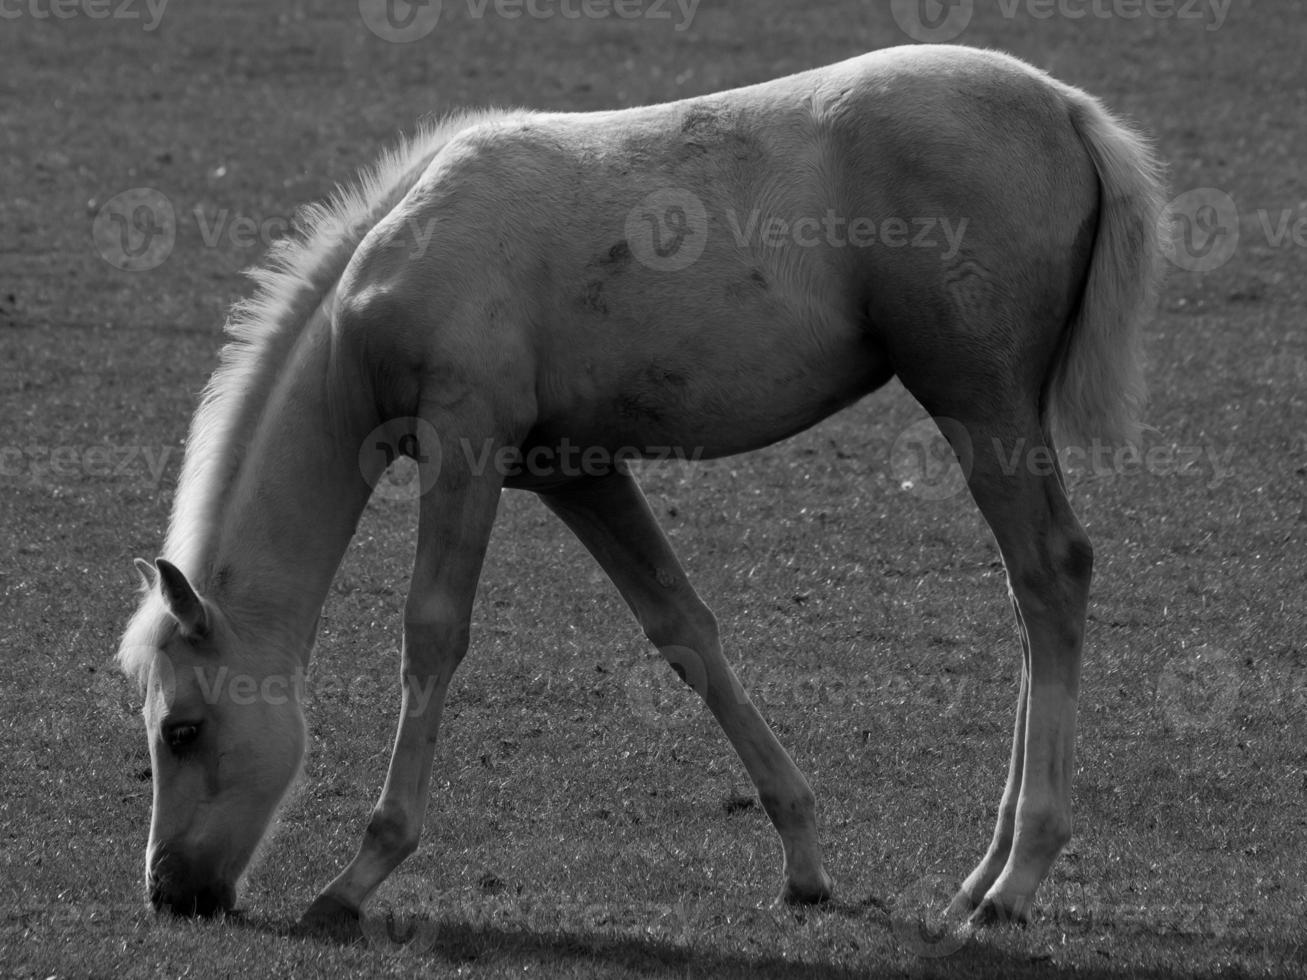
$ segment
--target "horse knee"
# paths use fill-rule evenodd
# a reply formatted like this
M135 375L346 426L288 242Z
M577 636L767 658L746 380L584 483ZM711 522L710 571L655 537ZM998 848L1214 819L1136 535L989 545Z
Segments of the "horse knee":
M421 829L418 823L410 819L407 814L397 808L383 805L374 808L365 832L366 842L373 848L399 861L405 859L415 851L419 842Z

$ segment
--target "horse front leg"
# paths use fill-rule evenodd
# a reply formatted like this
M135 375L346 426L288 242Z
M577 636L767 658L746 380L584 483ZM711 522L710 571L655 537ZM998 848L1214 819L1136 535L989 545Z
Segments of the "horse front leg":
M402 701L398 728L384 786L355 857L312 903L300 923L307 928L356 933L361 906L387 876L417 848L428 800L436 742L448 685L468 647L470 616L477 584L503 481L492 467L478 475L458 466L460 453L448 453L433 488L421 498L417 554L405 611L402 659Z

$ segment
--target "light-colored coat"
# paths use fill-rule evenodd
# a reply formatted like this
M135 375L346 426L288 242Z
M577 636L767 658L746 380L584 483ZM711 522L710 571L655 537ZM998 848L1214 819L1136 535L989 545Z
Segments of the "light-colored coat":
M230 908L238 880L298 768L305 741L295 679L306 669L320 607L364 505L397 453L419 460L420 538L404 626L404 705L387 782L356 858L309 909L310 923L347 921L419 840L444 692L467 646L471 601L501 488L531 488L573 529L609 573L652 641L703 698L740 755L784 844L787 899L827 898L812 793L723 660L715 619L691 588L620 458L623 452L709 456L749 451L804 429L896 376L935 418L959 459L1006 562L1025 653L1012 762L992 844L953 904L979 921L1026 917L1039 882L1070 835L1070 781L1081 650L1093 550L1067 503L1058 472L1027 465L1022 453L1049 452L1055 427L1073 440L1132 438L1143 393L1137 342L1159 270L1160 169L1141 140L1086 95L1004 55L964 48L921 46L884 51L748 88L657 106L602 113L479 112L456 117L410 141L330 204L307 213L305 237L276 251L253 299L234 312L231 342L194 421L164 558L146 568L146 596L122 643L122 664L143 683L156 789L146 872L153 902L180 913Z

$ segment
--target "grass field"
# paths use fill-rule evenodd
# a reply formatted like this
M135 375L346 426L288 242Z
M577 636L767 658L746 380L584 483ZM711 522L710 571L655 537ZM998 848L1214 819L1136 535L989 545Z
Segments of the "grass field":
M128 694L108 663L136 596L131 560L160 548L189 415L216 360L225 308L249 289L241 276L299 205L322 197L422 116L474 103L580 109L633 105L730 87L910 40L896 19L910 4L715 0L665 18L564 17L575 5L542 4L538 18L447 0L435 30L416 43L389 43L370 30L356 3L79 4L29 0L0 7L0 746L0 974L17 977L155 975L969 976L1304 976L1307 905L1307 303L1307 80L1301 61L1307 6L1302 0L1140 4L978 0L959 42L1005 49L1097 94L1155 134L1176 191L1232 197L1228 260L1208 271L1174 270L1149 335L1151 456L1073 475L1073 500L1098 549L1078 748L1075 839L1041 891L1041 911L1029 929L981 933L947 956L930 957L903 922L971 868L987 844L1006 766L1020 655L994 543L966 495L933 499L893 464L894 441L925 415L896 383L797 438L744 458L646 469L645 487L701 592L718 611L730 655L815 789L838 902L801 912L770 907L780 879L780 847L723 736L661 666L600 571L532 496L505 495L475 614L473 650L454 684L423 846L378 893L366 946L290 935L294 919L354 850L384 773L395 716L398 635L415 519L410 505L374 500L329 599L310 692L311 751L304 782L240 899L244 914L219 924L156 920L140 894L150 802L149 755ZM155 269L123 272L97 249L96 215L117 193L145 186L176 209L175 245ZM386 939L387 910L411 942Z

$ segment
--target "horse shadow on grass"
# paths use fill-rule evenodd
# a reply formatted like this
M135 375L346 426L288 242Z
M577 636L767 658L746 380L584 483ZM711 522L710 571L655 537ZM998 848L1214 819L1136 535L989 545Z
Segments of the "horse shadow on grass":
M1048 956L1015 953L988 942L981 932L945 956L894 956L875 958L868 952L856 966L826 960L801 960L778 951L753 953L716 950L703 945L596 930L513 927L470 921L455 915L423 920L423 925L404 924L394 933L377 935L375 922L366 931L357 929L330 933L307 931L289 922L242 917L240 926L340 948L375 948L384 955L407 958L411 963L450 967L510 968L516 964L544 965L565 973L590 967L602 974L624 972L653 975L724 978L767 978L771 980L865 980L867 976L938 977L1068 978L1072 980L1119 978L1124 974L1147 980L1177 980L1193 976L1192 962L1172 967L1113 962L1109 952L1101 964L1058 964ZM884 937L896 945L889 915L863 906L837 907L829 910L865 921L870 932L869 943ZM1265 975L1302 978L1302 962L1290 967L1295 955L1285 956L1283 971Z

